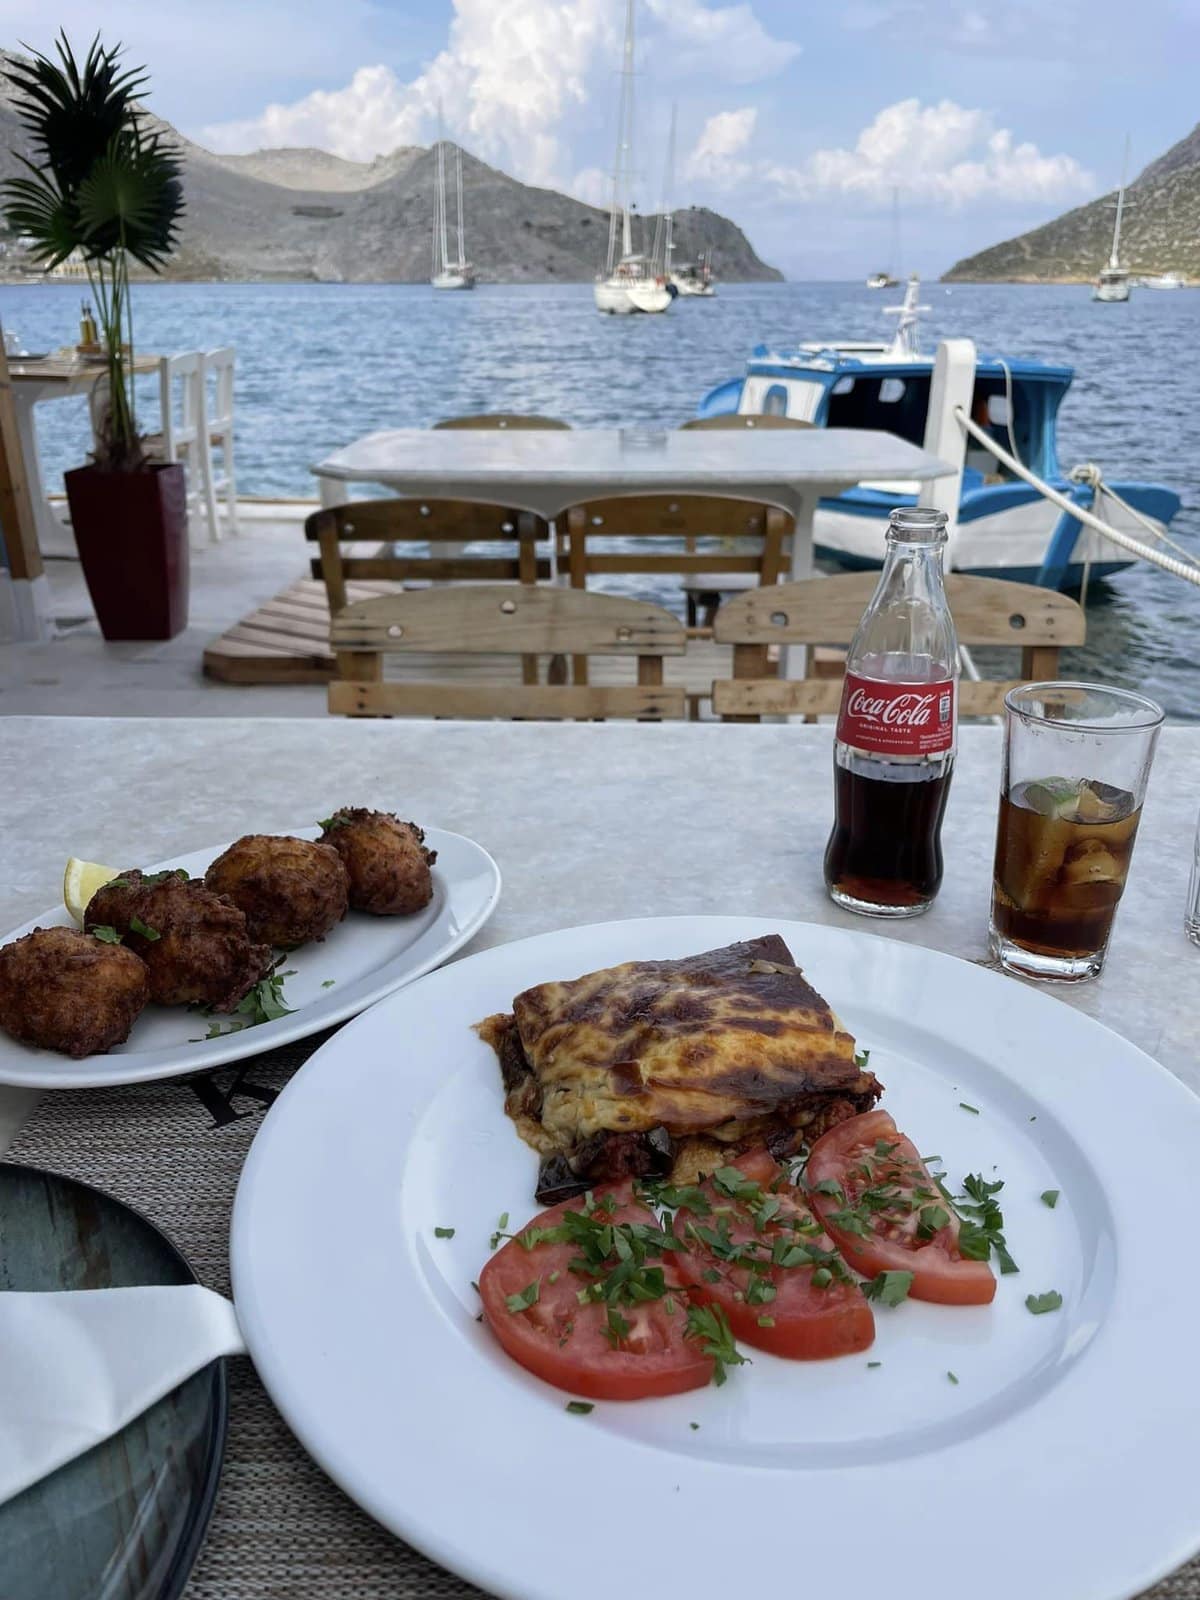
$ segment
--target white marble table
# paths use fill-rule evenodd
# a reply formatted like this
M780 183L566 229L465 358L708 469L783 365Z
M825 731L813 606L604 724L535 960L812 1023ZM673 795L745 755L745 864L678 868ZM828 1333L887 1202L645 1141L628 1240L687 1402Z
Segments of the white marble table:
M343 802L384 807L479 838L501 863L505 889L496 915L471 950L558 927L628 916L721 912L790 917L879 933L977 959L983 959L999 776L1000 730L965 727L944 832L946 871L942 894L926 917L893 925L869 922L834 908L823 891L821 861L832 809L831 730L812 726L368 722L247 719L12 718L0 722L0 930L18 925L58 900L65 857L72 853L120 866L157 860L252 831L280 831L310 823ZM1053 992L1130 1038L1200 1092L1196 1015L1200 954L1181 931L1187 864L1200 785L1200 727L1164 729L1107 969L1099 982ZM27 1091L0 1090L0 1150L34 1103Z
M811 572L813 519L819 498L839 493L865 479L928 481L951 475L955 468L894 435L879 431L834 429L738 431L631 429L536 430L404 429L370 433L315 465L323 505L344 501L346 484L379 483L407 495L492 501L553 519L574 503L602 497L653 493L708 494L761 501L781 507L796 519L791 575L801 578Z

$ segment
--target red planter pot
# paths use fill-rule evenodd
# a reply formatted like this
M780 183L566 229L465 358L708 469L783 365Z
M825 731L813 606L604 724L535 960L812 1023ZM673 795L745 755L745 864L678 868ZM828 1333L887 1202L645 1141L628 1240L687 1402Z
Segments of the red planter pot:
M170 639L188 624L189 556L185 472L181 463L155 465L135 472L103 471L91 465L64 474L74 534L91 598L106 641Z

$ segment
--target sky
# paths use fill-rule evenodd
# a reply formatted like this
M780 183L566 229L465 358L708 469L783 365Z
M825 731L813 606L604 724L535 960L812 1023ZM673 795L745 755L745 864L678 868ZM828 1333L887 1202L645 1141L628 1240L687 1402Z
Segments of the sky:
M1200 0L969 0L638 0L636 202L653 210L661 192L670 107L679 107L674 203L708 205L739 222L763 258L797 278L852 279L883 266L932 276L964 256L1116 187L1128 131L1135 173L1200 120ZM527 181L604 202L613 158L624 0L206 0L105 0L102 39L122 43L151 73L150 107L199 143L220 151L313 144L357 161L436 137L439 100L448 134L483 159ZM0 43L47 49L60 23L78 46L91 39L98 13L92 0L0 0ZM890 260L892 191L899 193L900 246Z

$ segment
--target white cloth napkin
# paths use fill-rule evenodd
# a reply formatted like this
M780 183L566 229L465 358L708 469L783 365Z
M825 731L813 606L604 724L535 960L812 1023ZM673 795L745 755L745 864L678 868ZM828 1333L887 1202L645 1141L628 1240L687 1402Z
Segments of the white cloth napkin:
M98 1289L90 1292L0 1292L0 1503L126 1426L130 1421L215 1358L245 1351L232 1302L198 1285Z

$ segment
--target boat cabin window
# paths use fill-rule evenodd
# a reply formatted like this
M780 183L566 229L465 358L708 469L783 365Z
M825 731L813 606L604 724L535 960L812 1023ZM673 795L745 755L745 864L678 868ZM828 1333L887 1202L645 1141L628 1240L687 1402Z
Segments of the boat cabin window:
M785 416L803 421L813 422L825 395L824 383L808 379L785 378L757 374L746 377L738 408L741 413Z
M923 445L931 379L927 373L917 372L901 377L893 375L874 375L866 371L841 378L831 387L828 406L827 427L835 428L877 429L893 433L918 446Z
M1016 381L1009 385L1003 375L994 377L977 375L972 404L972 420L986 431L994 442L1037 472L1044 468L1042 442L1042 386ZM986 482L1010 481L1014 475L977 441L970 440L967 447L966 465L982 473Z
M762 408L764 415L786 416L788 408L788 396L786 387L782 384L773 384L768 389L764 398Z

